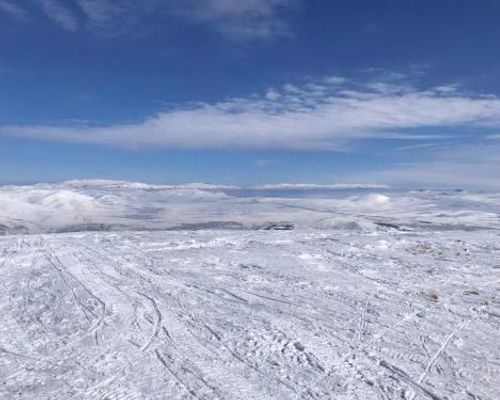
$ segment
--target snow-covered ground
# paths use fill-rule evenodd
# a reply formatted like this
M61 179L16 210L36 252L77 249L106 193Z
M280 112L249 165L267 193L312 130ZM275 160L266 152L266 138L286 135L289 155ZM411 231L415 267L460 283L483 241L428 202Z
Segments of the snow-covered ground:
M495 400L500 398L500 194L459 191L395 191L381 187L221 187L201 185L159 186L113 182L76 182L48 185L0 187L0 301L0 399L19 399L440 399Z
M70 181L60 184L43 184L24 186L0 186L0 234L25 233L44 233L82 231L218 229L265 229L283 225L296 229L312 228L369 231L393 229L412 229L451 230L489 228L500 229L500 193L488 192L472 192L452 190L430 191L396 191L382 186L368 185L269 185L250 187L220 186L199 184L173 186L109 181Z

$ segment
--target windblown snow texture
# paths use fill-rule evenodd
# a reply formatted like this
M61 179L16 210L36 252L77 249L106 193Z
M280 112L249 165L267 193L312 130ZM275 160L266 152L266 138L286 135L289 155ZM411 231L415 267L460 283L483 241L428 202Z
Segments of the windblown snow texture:
M439 192L395 192L370 189L338 195L286 198L279 196L251 198L233 195L239 188L140 188L121 185L69 183L56 186L4 187L1 191L3 235L0 239L0 398L11 399L430 399L500 399L500 242L498 214L499 196L493 193ZM232 223L231 229L219 229L222 223Z

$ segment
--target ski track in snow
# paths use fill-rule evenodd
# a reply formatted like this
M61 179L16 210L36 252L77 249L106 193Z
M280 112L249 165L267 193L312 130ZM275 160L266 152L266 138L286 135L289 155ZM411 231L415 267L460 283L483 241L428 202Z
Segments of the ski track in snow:
M341 399L500 399L500 270L497 231L350 232L346 231L206 231L166 232L88 232L0 237L0 304L2 319L0 330L0 399Z
M307 399L500 400L500 198L498 193L454 191L396 192L373 187L338 194L335 187L324 197L248 196L253 191L297 190L297 186L254 187L243 197L237 195L243 188L204 185L162 186L106 181L77 181L58 184L0 187L0 290L0 399L42 400L91 399L113 400L214 399L236 400Z

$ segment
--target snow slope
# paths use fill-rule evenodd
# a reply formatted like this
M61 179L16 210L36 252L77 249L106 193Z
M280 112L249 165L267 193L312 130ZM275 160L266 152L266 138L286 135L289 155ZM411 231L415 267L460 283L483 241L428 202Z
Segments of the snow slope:
M498 228L498 195L493 193L373 191L316 197L239 197L222 188L140 188L119 184L74 183L1 188L0 200L10 207L2 221L5 235L0 238L0 399L142 399L146 400L181 399L374 399L495 400L500 398L500 232ZM293 223L293 230L264 230L261 222ZM155 229L198 220L204 224L168 231ZM107 224L111 232L85 231L81 224ZM209 221L233 221L232 229L209 229ZM40 234L73 227L80 232Z

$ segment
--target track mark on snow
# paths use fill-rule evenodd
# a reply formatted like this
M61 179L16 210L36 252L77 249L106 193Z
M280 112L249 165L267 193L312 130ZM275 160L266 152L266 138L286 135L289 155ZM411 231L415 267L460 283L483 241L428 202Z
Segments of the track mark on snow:
M379 365L385 368L391 372L399 377L402 381L406 383L419 393L419 394L428 396L433 400L444 400L443 398L435 394L425 387L420 383L411 378L406 372L399 368L393 365L388 363L384 360L379 361Z
M418 384L424 384L425 380L429 373L437 362L437 361L440 356L446 349L453 338L459 331L463 329L464 325L460 325L460 326L445 338L440 347L437 351L429 361L424 371L417 381ZM410 395L409 400L413 400L417 394L414 392Z
M105 387L110 385L123 375L124 373L138 361L151 346L157 338L161 328L162 315L159 309L155 300L151 297L142 293L136 292L136 294L145 298L151 303L156 316L156 318L153 323L153 331L151 335L147 341L139 348L139 353L123 365L118 372L103 382L92 387L88 389L89 393L99 393Z

